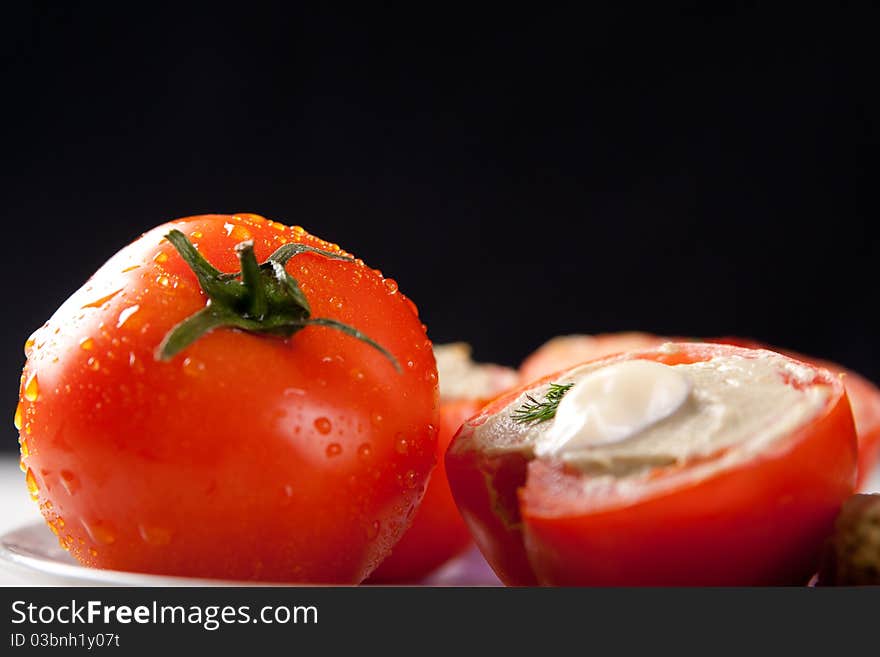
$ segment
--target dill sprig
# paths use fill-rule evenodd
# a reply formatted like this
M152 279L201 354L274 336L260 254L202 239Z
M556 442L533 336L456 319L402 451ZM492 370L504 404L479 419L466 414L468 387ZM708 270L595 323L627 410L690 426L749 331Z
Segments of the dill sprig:
M551 419L555 416L557 409L562 398L574 384L573 383L563 384L550 383L548 392L546 394L543 401L539 401L530 395L526 395L528 402L524 404L513 412L511 416L514 421L522 424L532 422L538 423Z

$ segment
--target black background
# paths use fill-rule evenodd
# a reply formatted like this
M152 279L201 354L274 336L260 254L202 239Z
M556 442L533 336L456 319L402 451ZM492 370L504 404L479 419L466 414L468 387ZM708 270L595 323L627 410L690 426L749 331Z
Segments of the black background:
M395 278L418 305L433 340L473 342L477 358L515 365L542 341L559 333L637 329L676 335L742 334L834 359L880 380L880 358L874 346L878 243L876 181L878 171L876 10L856 7L785 11L764 4L643 7L618 3L604 8L506 9L482 13L421 4L405 13L303 9L292 3L268 11L253 3L195 8L97 4L32 2L4 4L2 26L2 279L6 287L0 363L8 421L0 445L17 446L11 423L25 338L112 253L146 229L174 217L207 212L251 211L305 228L348 249Z

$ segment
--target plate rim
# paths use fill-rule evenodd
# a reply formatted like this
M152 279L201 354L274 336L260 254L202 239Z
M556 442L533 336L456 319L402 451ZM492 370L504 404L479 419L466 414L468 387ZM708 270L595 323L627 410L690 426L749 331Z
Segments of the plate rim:
M29 537L37 537L46 526L42 523L34 521L16 527L0 535L0 561L24 571L29 571L86 585L97 585L127 587L168 587L276 587L290 586L307 587L322 586L313 584L231 580L164 575L108 569L92 568L75 563L66 563L50 558L27 553L19 547Z

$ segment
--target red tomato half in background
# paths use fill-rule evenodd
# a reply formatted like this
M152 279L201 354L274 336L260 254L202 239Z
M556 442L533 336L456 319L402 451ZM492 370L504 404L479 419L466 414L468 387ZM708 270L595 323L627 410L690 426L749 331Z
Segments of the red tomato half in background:
M462 343L435 346L440 384L440 420L437 451L438 465L433 473L425 495L413 518L412 524L386 560L381 563L370 579L371 583L413 582L423 578L460 553L471 543L470 533L463 521L450 491L443 458L450 441L464 422L475 414L492 398L514 386L519 380L515 370L492 364L477 364L470 360L470 347Z
M495 436L490 446L477 439L475 431L493 415L511 409L525 392L566 375L560 372L507 393L490 404L461 428L446 454L446 468L453 495L480 548L499 577L509 585L735 585L805 584L816 568L820 550L843 500L852 493L856 470L856 436L845 390L839 378L826 370L794 363L813 372L813 382L827 386L830 392L819 413L809 422L774 440L769 449L714 467L723 454L673 466L652 468L650 475L633 479L626 485L585 486L591 475L571 470L552 460L533 458L505 447L505 436ZM672 350L647 350L610 357L599 362L610 364L631 359L645 359L669 365L707 361L720 356L754 357L758 352L726 345L682 343Z
M554 337L543 344L525 359L519 368L521 378L524 382L532 381L577 364L605 357L613 354L652 348L673 339L642 332L628 331L595 335L575 334Z
M22 464L31 493L62 545L81 563L101 568L243 580L358 583L389 553L421 498L436 457L437 375L431 344L412 304L391 280L302 229L244 214L193 216L155 228L116 254L28 340L16 422L20 429ZM311 317L346 323L385 349L400 365L400 372L376 346L328 326L309 325L287 338L281 337L287 323L307 317L300 309L281 308L290 315L269 327L278 337L222 326L206 333L165 361L156 356L173 327L202 311L220 312L221 305L210 305L194 270L165 238L172 228L182 232L212 266L225 273L241 271L251 241L255 267L283 245L301 244L327 253L302 252L278 267L248 268L252 279L266 284L262 297L248 293L240 322L246 327L269 321L276 299L306 298Z

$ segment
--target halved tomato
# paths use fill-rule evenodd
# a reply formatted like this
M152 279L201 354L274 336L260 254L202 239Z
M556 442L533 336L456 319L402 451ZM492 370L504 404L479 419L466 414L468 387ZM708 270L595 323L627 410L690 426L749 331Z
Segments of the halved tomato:
M768 443L693 455L669 464L647 467L624 479L586 472L553 458L536 458L532 447L499 427L514 426L496 419L510 413L529 395L536 396L552 382L566 379L574 370L559 372L503 395L462 426L447 452L446 467L453 495L481 550L500 578L510 585L738 585L804 584L817 567L818 555L841 504L853 491L856 471L856 439L851 410L841 380L831 372L769 352L718 344L680 343L668 347L628 353L593 362L594 369L638 358L668 365L703 363L719 358L751 359L772 357L780 360L782 385L822 389L824 397L807 418L777 435ZM784 379L788 370L799 372L797 379ZM492 420L492 431L479 430Z

